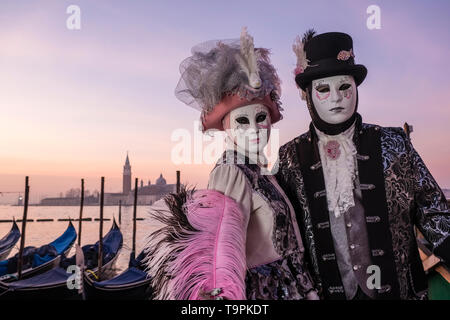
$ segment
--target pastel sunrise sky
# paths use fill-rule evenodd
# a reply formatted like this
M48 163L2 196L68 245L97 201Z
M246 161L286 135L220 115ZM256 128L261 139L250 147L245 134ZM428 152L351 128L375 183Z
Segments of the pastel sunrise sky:
M205 187L212 164L192 164L176 165L171 160L171 151L175 144L170 138L175 129L184 128L194 134L194 121L199 119L199 112L185 105L174 97L174 89L179 79L179 63L190 54L191 47L206 40L238 38L242 27L246 26L255 39L255 46L271 48L273 61L282 80L284 119L274 126L279 129L282 144L306 131L310 120L305 104L299 97L292 74L296 59L291 49L295 36L312 27L318 32L339 31L349 33L353 38L356 61L368 67L367 79L359 88L359 109L364 121L385 126L402 126L405 121L413 125L412 142L442 188L450 188L450 104L450 41L450 1L343 1L232 1L145 1L93 0L49 1L0 0L0 192L22 190L25 176L30 175L32 200L36 201L45 196L53 196L79 185L79 180L85 177L88 190L99 189L101 175L106 177L106 192L121 192L121 174L127 151L130 157L133 175L153 183L162 172L169 183L175 183L175 170L181 170L182 182ZM381 30L369 30L366 26L367 6L377 4L381 10ZM68 30L66 8L73 3L81 8L81 30Z

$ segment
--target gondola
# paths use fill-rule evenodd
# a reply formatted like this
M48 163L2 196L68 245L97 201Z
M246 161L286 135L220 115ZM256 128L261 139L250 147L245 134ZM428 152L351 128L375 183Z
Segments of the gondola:
M20 231L17 225L15 220L14 219L12 227L8 234L7 234L1 239L0 240L0 261L2 261L6 259L16 243L19 239L21 235Z
M103 255L104 255L102 268L101 269L101 279L98 278L98 267L96 263L94 268L86 268L83 277L83 286L84 290L85 298L89 300L95 298L95 293L94 284L98 281L104 281L110 279L114 276L115 270L115 263L118 256L118 253L122 247L123 241L122 237L120 237L120 242L116 239L108 244L108 246L103 246ZM120 232L120 230L116 223L115 218L113 222L113 227L116 232ZM117 253L113 258L112 254L115 250Z
M122 273L108 280L94 282L91 277L87 281L87 285L86 289L88 293L88 299L111 300L145 300L151 297L152 292L150 283L151 279L145 271L145 268L142 262L144 255L142 251L141 253L135 260L134 253L131 253L129 267Z
M134 300L147 299L151 297L152 292L150 284L151 280L145 271L145 268L143 262L144 255L142 252L135 260L136 244L136 232L137 210L137 200L138 180L136 177L135 182L134 202L133 215L133 235L132 248L130 256L129 267L122 273L110 279L98 279L91 274L85 274L84 288L87 299L92 300L100 299L101 300Z
M77 263L75 255L69 258L63 258L58 267L44 273L28 279L14 282L9 284L4 284L0 283L0 299L24 299L69 300L79 300L84 297L76 288L70 289L67 284L69 279L74 274L66 271L68 267ZM110 230L103 238L103 264L102 271L105 272L105 276L112 276L114 265L121 249L123 241L123 237L121 232L115 221ZM96 244L86 245L82 248L84 258L86 274L97 273L98 253L99 241Z
M25 247L23 253L23 266L21 279L26 279L45 272L58 266L61 260L61 256L67 254L75 241L77 234L71 221L64 233L54 241L38 248L34 247ZM18 276L17 272L18 254L6 260L0 261L0 284L3 284L17 281Z

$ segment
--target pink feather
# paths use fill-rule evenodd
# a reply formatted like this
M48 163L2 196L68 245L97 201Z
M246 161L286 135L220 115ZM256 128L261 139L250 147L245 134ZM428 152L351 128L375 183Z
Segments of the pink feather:
M246 266L245 245L246 231L243 217L239 204L232 199L215 190L199 190L192 193L186 200L184 208L189 223L196 231L178 233L178 237L169 245L172 249L165 253L170 255L170 263L164 264L167 281L163 290L166 294L159 297L178 300L193 300L202 299L203 293L210 293L213 289L220 288L221 292L218 297L233 300L245 299L245 280ZM150 256L148 264L151 270L152 260Z

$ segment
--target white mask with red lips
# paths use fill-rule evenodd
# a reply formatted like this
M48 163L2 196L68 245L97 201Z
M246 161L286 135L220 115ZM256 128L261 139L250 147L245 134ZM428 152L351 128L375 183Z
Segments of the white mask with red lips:
M339 75L318 79L312 81L311 96L315 109L320 119L329 124L340 124L350 119L356 110L357 96L357 87L353 76L347 75Z
M239 150L249 157L253 158L252 155L261 155L264 148L267 144L270 136L271 124L271 119L269 111L267 107L261 104L252 104L237 108L228 113L223 120L223 126L227 134L228 141L232 143Z

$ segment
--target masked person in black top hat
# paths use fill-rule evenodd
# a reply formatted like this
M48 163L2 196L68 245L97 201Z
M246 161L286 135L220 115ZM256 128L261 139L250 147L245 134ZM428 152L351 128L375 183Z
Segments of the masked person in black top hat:
M355 64L352 39L348 34L334 32L317 35L311 30L306 33L302 40L298 37L293 47L298 59L295 80L308 107L312 120L309 131L292 140L280 148L277 178L294 205L308 254L308 259L320 289L321 297L327 299L423 299L427 297L427 282L417 248L414 226L418 228L433 246L433 252L447 264L450 260L450 216L445 196L402 129L362 123L361 116L357 113L358 101L358 87L365 79L368 70L362 65Z

